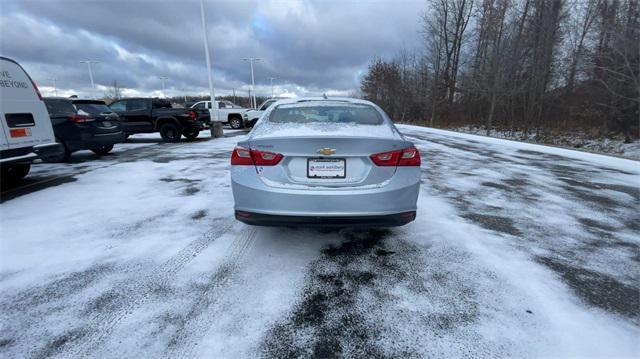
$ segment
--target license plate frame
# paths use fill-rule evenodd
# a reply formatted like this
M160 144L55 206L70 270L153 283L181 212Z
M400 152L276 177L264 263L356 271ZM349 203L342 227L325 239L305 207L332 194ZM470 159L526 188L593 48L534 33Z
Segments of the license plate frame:
M346 178L346 158L307 158L307 178L316 179L342 179ZM313 168L313 166L316 166L320 163L342 163L342 170L323 169ZM333 173L338 172L338 174L332 174L326 175L318 174L318 172Z

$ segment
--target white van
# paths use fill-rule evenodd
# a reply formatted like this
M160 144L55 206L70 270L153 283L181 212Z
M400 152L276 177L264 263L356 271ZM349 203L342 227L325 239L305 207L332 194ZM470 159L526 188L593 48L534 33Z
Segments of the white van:
M38 88L21 66L12 59L0 56L0 173L2 181L12 181L20 179L27 175L32 161L38 158L44 159L58 155L62 149L56 142L50 119L46 108Z

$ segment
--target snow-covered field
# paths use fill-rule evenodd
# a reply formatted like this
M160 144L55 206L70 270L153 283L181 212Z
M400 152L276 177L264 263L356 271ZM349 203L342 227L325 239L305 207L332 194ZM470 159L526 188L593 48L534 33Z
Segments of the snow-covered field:
M41 164L35 167L26 188L5 191L0 206L0 356L7 358L40 357L264 357L348 356L441 357L636 356L640 353L639 238L640 163L623 159L411 126L398 127L423 152L423 182L417 220L407 226L386 230L323 230L249 227L234 221L229 176L229 152L244 133L229 131L230 137L212 140L204 132L196 143L160 144L156 135L137 136L100 160L88 152L76 153L71 164Z

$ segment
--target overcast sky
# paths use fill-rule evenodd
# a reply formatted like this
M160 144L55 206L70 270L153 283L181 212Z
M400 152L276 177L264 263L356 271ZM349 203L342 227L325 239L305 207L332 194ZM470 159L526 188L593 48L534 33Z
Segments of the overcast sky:
M128 1L102 0L37 0L0 0L0 53L22 64L38 84L45 95L53 95L53 78L57 78L58 95L90 96L89 70L78 61L89 59L101 61L93 67L99 97L115 79L127 95L161 95L161 76L166 76L167 95L207 93L208 89L199 6L199 1L132 0ZM269 78L276 77L276 95L293 95L346 94L358 88L360 79L372 56L391 57L402 47L416 47L419 37L419 14L427 5L421 0L385 1L221 1L205 0L206 12L216 94L230 94L233 88L244 96L251 81L248 63L241 61L242 57L258 57L263 60L255 64L257 95L270 95Z

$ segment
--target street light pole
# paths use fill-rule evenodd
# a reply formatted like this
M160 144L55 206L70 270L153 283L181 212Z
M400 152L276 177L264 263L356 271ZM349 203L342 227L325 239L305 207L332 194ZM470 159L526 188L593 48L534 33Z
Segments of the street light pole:
M270 77L269 80L270 80L271 92L271 98L275 97L274 96L273 80L274 80L278 79L274 77Z
M245 58L241 59L244 61L248 61L250 64L251 73L252 87L253 93L252 104L253 108L256 108L255 88L254 71L253 63L256 61L260 61L262 59L258 58Z
M94 80L92 70L92 66L90 65L99 63L99 61L85 60L84 61L80 61L80 63L86 63L88 67L89 74L92 88L92 96L95 100L96 99L95 88Z
M208 42L208 38L204 4L204 0L200 0L201 19L202 23L203 37L207 70L209 87L211 107L210 111L211 119L212 123L211 132L212 137L223 137L222 125L218 120L218 107L215 98L212 75L211 62L209 49Z
M162 86L162 93L163 97L167 98L165 91L165 80L169 79L167 78L169 77L161 76L158 78L161 80Z

